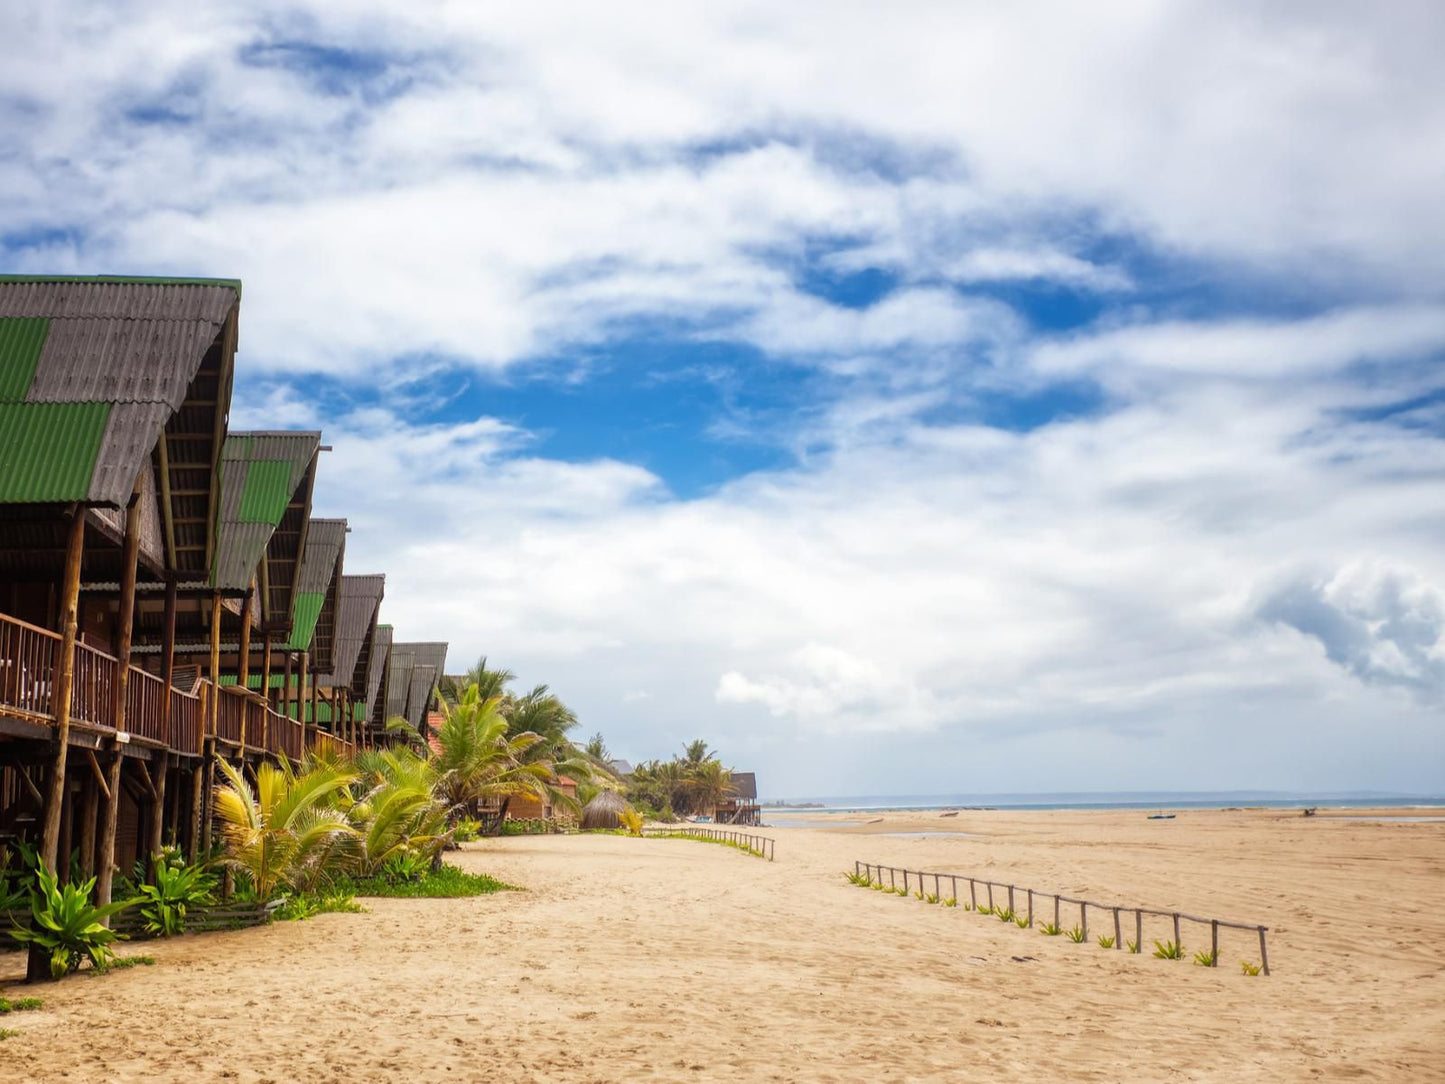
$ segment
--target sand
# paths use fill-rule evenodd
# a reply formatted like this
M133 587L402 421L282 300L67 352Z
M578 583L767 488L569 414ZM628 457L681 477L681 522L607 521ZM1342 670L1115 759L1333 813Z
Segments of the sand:
M0 1019L22 1033L0 1043L0 1080L473 1081L1146 1081L1445 1080L1445 823L1364 822L1280 812L1183 812L1173 821L1146 821L1142 813L963 813L956 818L900 814L858 829L778 829L776 864L701 842L586 836L513 838L467 845L455 861L528 887L526 891L457 901L368 900L370 912L144 945L157 965L39 987L45 1008ZM1034 887L1269 924L1272 978L1243 977L1238 960L1258 958L1249 935L1226 936L1219 970L1076 944L967 913L848 886L839 874L857 859L988 875ZM883 832L947 830L968 836L905 838ZM0 980L14 978L21 958L0 955Z

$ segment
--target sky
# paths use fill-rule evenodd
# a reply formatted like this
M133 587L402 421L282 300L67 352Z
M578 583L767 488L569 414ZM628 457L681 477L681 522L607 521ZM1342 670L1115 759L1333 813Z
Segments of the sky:
M666 757L701 736L770 796L1212 789L1445 792L1445 38L1439 3L1208 2L537 4L12 0L0 15L0 265L9 272L217 275L244 280L233 427L324 429L315 513L348 516L347 569L388 575L383 614L403 639L448 640L453 671L482 655L558 692L619 757Z

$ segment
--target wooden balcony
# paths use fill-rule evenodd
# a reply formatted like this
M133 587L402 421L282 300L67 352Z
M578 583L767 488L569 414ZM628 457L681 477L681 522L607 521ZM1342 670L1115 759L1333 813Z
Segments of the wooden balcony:
M209 700L215 696L215 739L222 755L266 755L300 761L309 739L311 747L328 740L348 753L352 746L330 735L306 730L302 723L273 711L263 696L202 680L196 694L171 689L169 718L164 717L165 685L162 679L136 666L130 666L126 697L125 741L195 757L203 752ZM0 717L9 717L36 730L56 726L52 687L62 636L0 613ZM115 736L115 697L119 673L119 660L105 652L76 643L70 721L75 735Z

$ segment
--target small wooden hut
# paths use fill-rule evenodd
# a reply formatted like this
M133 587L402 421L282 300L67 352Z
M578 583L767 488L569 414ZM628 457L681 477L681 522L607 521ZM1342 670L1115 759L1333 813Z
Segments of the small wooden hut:
M628 808L628 803L620 793L610 790L603 790L582 808L580 827L585 830L592 829L616 829L621 827L620 814Z

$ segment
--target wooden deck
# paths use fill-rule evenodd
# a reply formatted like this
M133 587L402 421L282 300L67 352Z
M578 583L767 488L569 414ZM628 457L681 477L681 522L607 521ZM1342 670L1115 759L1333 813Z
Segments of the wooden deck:
M272 709L265 697L233 687L222 687L202 678L195 693L171 689L169 713L165 709L165 683L160 677L134 665L129 668L124 731L115 728L119 662L113 655L77 642L71 698L71 744L93 747L98 739L109 739L191 757L202 755L207 737L214 740L218 753L229 758L285 756L298 761L309 737L313 746L321 737L349 752L351 744L334 735L324 734ZM54 692L61 635L0 613L0 732L16 737L43 738L56 727ZM214 732L206 733L210 697L216 697Z

